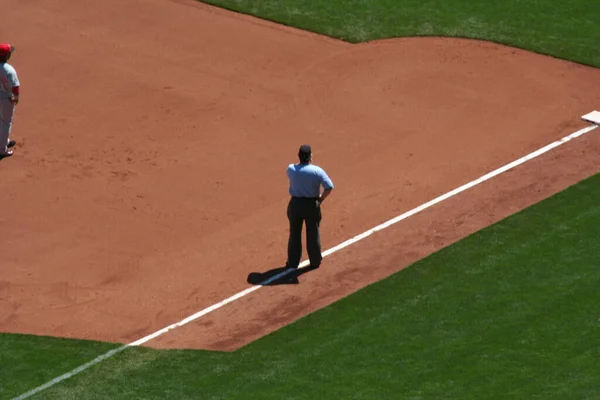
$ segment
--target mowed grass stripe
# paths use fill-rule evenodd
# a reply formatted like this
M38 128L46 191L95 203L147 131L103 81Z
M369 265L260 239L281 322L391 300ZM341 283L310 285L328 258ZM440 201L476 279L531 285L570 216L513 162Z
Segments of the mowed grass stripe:
M309 399L320 398L375 399L388 398L483 399L519 398L528 399L592 399L600 393L600 308L600 251L597 234L600 218L600 175L596 175L561 193L442 250L383 281L367 287L274 333L234 353L216 353L200 351L160 351L148 349L132 349L45 392L37 398L52 399L198 399Z
M407 0L233 0L206 0L202 2L351 42L360 42L391 37L434 36L460 37L486 40L509 45L593 66L600 67L600 25L597 21L600 10L600 2L596 0L546 0L542 1L520 0L486 1L458 0L434 1Z

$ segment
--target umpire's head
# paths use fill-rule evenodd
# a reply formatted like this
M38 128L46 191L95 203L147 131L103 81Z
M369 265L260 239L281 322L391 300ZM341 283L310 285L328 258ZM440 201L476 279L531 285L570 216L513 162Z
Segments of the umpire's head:
M300 147L300 148L298 152L298 155L300 163L305 163L305 164L310 162L312 158L312 150L310 145L306 144L305 144Z

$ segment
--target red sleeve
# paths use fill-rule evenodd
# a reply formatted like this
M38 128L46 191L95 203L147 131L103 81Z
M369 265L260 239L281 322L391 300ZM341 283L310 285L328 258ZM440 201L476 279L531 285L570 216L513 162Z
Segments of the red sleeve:
M20 87L18 86L16 86L12 88L12 93L13 95L18 96L20 91Z

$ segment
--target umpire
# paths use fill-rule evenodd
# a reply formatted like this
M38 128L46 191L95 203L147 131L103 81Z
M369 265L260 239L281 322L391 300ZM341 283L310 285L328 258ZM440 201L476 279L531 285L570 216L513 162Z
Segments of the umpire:
M320 204L329 196L334 187L333 183L324 170L312 163L312 147L306 144L301 146L298 153L299 163L288 165L287 174L289 181L289 193L291 197L287 210L287 214L290 226L288 245L288 254L286 266L290 268L298 268L302 253L302 233L303 223L306 223L306 230L307 250L311 268L318 268L322 260L319 228L322 217ZM321 194L321 185L324 190Z

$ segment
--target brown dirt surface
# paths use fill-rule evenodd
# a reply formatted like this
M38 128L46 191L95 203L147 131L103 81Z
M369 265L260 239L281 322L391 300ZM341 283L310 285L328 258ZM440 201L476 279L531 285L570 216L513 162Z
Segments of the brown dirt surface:
M325 168L337 187L324 206L323 247L328 248L583 127L580 116L600 106L600 70L491 43L454 39L426 38L396 39L353 45L188 1L141 0L89 2L17 1L0 29L0 37L18 47L11 62L17 69L24 91L14 119L13 138L18 141L14 157L0 161L1 197L4 254L0 270L0 331L122 342L134 341L249 287L248 274L277 268L285 262L287 185L284 168L293 161L299 144L309 142L315 150L315 163ZM599 171L600 133L596 130L545 155L324 259L323 267L299 277L296 284L266 287L151 342L150 346L233 350L390 274L463 237Z

